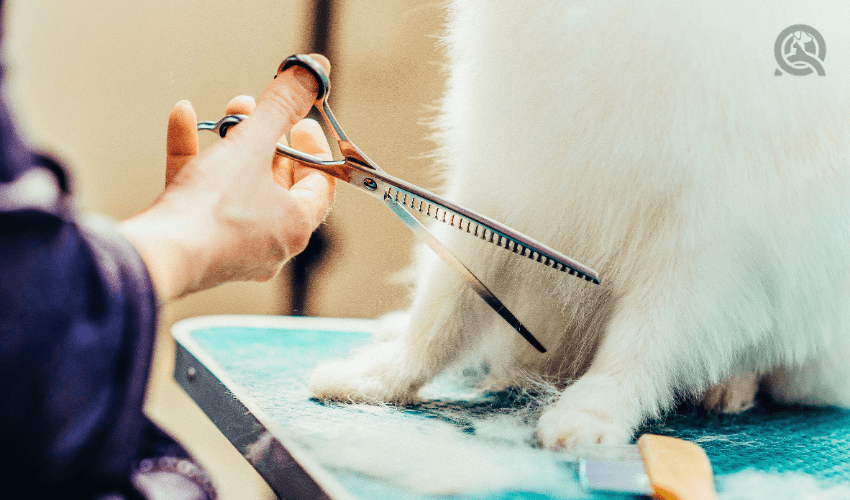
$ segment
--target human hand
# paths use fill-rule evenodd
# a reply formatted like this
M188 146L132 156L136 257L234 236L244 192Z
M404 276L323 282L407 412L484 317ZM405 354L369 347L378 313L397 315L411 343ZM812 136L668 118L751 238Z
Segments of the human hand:
M289 131L295 148L326 159L331 159L330 149L319 125L311 120L302 120L316 99L316 82L306 70L296 66L283 73L270 84L257 102L246 96L237 97L227 106L226 114L246 114L250 117L229 130L226 137L198 154L197 118L191 104L183 100L176 105L169 118L167 148L166 189L150 208L122 223L118 228L138 249L148 268L160 298L165 301L229 281L244 280L264 281L274 277L288 260L305 248L311 234L323 220L333 200L335 183L332 177L275 154L275 143L285 141L284 133ZM329 65L324 57L313 55L327 70Z

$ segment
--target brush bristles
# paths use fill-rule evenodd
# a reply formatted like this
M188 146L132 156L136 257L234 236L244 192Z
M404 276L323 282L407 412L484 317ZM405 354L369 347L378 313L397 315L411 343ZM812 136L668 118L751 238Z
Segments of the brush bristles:
M517 241L476 222L463 217L459 214L425 200L420 199L410 193L390 186L387 196L403 206L409 208L450 226L455 227L473 236L557 270L594 282L594 278L574 269L563 263L555 260L549 256L537 252Z

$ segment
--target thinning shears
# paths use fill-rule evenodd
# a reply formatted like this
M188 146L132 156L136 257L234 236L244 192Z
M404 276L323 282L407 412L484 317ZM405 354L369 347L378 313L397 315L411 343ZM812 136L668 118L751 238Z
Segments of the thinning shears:
M355 146L346 136L328 105L327 99L330 89L330 83L324 68L307 55L293 55L282 61L277 74L295 65L303 67L313 75L318 85L317 97L314 105L329 127L338 144L343 160L325 160L278 143L276 152L326 173L384 202L415 234L456 271L461 278L498 314L540 352L547 352L543 346L491 291L407 209L412 209L481 239L555 269L579 277L596 284L600 283L597 273L586 266L496 221L453 203L419 187L389 175ZM229 128L249 117L245 115L229 115L216 122L206 121L198 123L198 129L216 131L223 139Z

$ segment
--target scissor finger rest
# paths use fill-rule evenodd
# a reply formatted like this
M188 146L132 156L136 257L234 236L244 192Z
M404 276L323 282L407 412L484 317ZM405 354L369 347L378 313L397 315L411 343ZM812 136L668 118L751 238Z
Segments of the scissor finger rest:
M237 114L232 115L228 115L216 122L212 121L205 121L198 123L198 130L209 130L218 134L221 138L225 137L229 129L248 117L247 115Z

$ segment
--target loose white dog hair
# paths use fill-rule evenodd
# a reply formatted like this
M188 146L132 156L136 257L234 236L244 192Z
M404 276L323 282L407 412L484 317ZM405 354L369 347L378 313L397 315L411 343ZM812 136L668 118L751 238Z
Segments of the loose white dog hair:
M505 223L599 271L603 284L593 285L483 243L451 227L432 226L439 238L454 250L549 350L545 355L534 350L437 259L420 251L409 324L355 357L319 367L310 385L317 396L337 400L409 402L420 388L443 370L473 360L484 363L494 381L521 383L525 372L560 384L564 393L540 417L538 432L543 446L567 448L588 443L626 442L640 422L669 408L678 394L699 394L725 381L763 377L767 388L779 399L850 407L850 38L846 2L619 1L607 2L457 0L450 6L444 42L448 67L447 89L436 124L447 198ZM795 76L781 71L773 45L784 28L803 23L819 31L830 50L823 61L824 75ZM721 397L720 409L733 410L746 406L750 393L738 407Z

